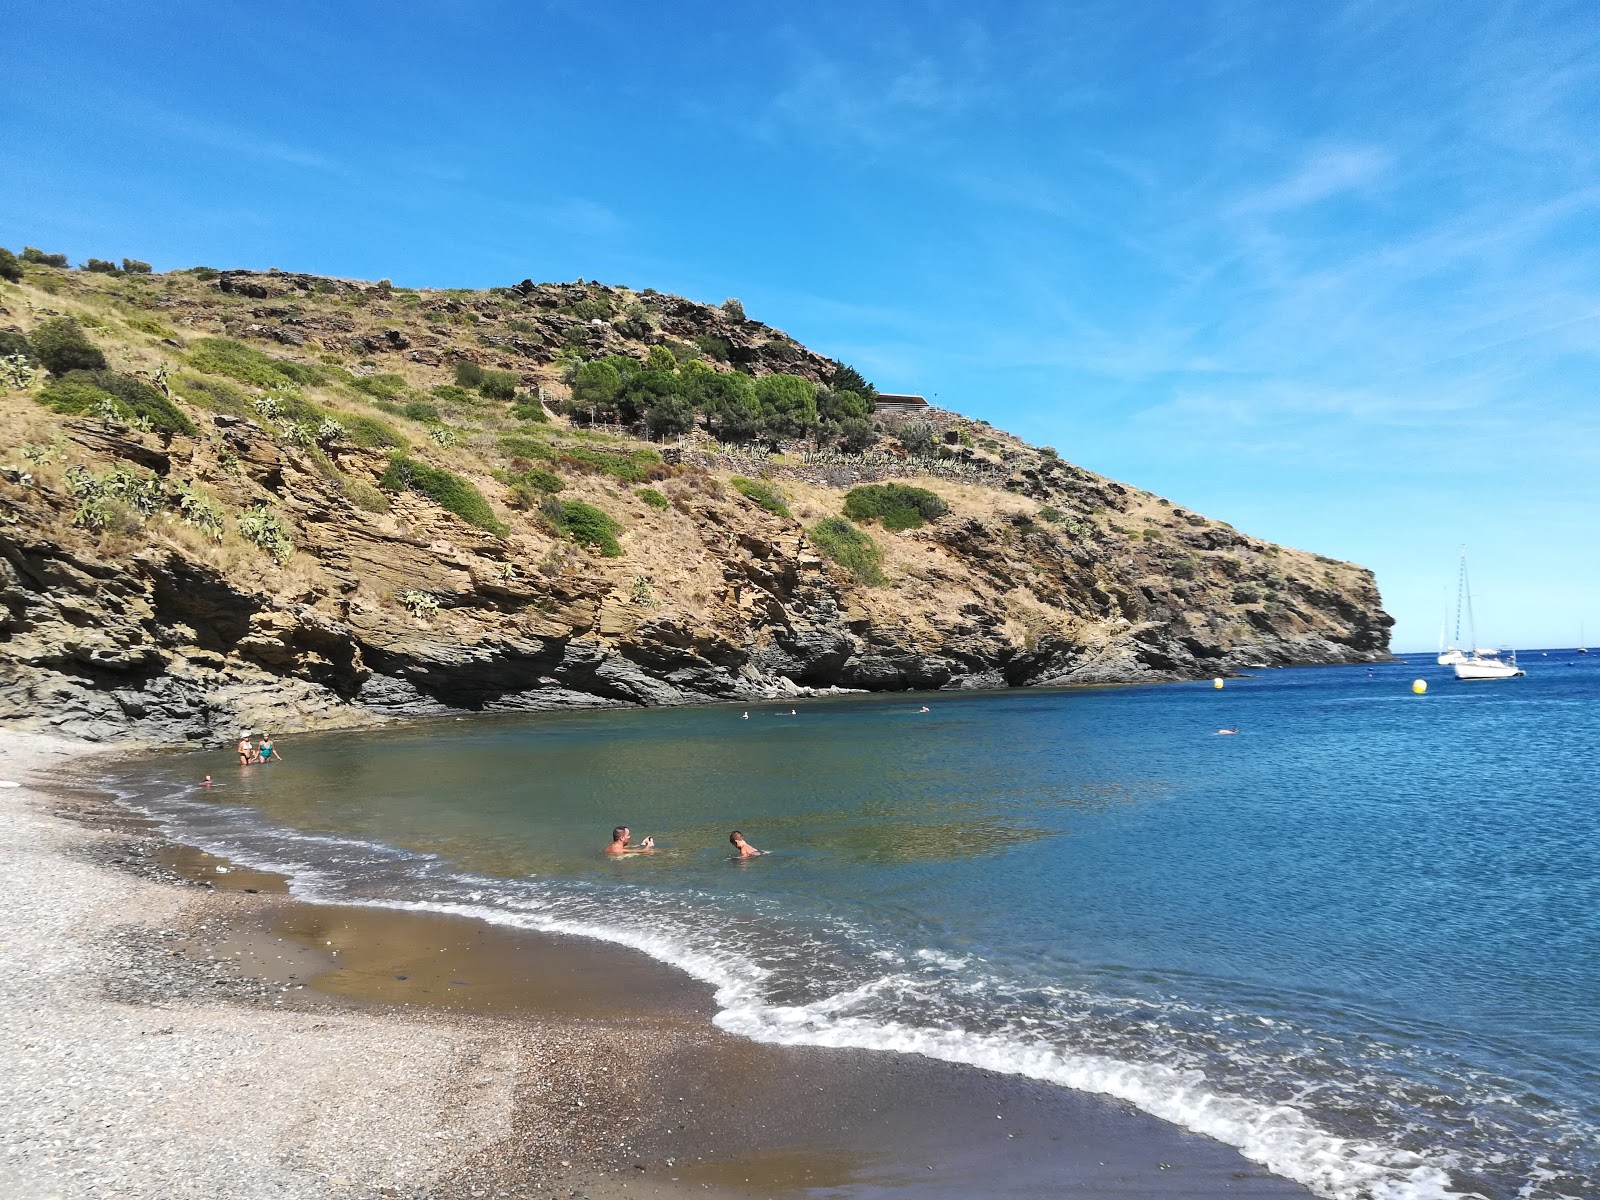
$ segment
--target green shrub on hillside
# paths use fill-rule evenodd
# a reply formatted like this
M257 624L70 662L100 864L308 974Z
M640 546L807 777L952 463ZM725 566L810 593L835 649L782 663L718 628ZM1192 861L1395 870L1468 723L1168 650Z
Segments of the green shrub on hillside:
M508 456L549 461L555 461L556 451L549 443L536 437L517 435L504 435L497 440L498 448Z
M105 370L93 371L80 370L70 372L47 385L37 396L38 402L59 413L74 415L100 415L131 423L143 423L154 429L170 433L193 434L196 430L191 420L157 389L135 377Z
M527 467L521 470L509 473L506 477L506 482L511 486L522 485L543 493L555 493L564 489L565 483L559 476L545 469L536 467Z
M408 391L407 381L399 374L380 374L354 378L351 385L354 389L380 400L393 402Z
M456 363L454 380L456 385L463 388L474 389L478 388L482 381L484 376L483 370L477 363L470 360L461 360Z
M0 331L0 358L21 357L31 365L38 365L40 361L37 353L26 336L15 331Z
M735 489L767 511L783 517L790 517L791 513L781 493L771 484L736 475L730 481Z
M840 448L848 453L858 454L863 452L874 444L878 439L877 431L871 421L864 419L847 419L839 423L834 432Z
M630 452L615 452L583 446L563 447L559 453L559 462L581 471L606 474L630 483L639 483L660 475L662 468L662 459L658 452L643 448ZM505 445L507 439L501 439L501 445Z
M151 264L140 260L124 257L121 264L124 272L131 274L149 274L152 270Z
M440 384L429 389L429 394L441 401L446 403L470 407L480 403L477 394L463 387L453 384Z
M479 389L483 396L493 400L508 401L514 399L519 378L514 372L495 370L483 371Z
M37 326L28 339L43 366L54 375L62 375L75 370L97 370L106 367L105 355L87 336L77 320L67 315L48 319Z
M537 423L549 423L549 418L541 402L535 397L525 397L510 408L509 415L516 420Z
M732 319L741 322L747 320L746 314L741 301L736 298L726 298L721 307L723 313Z
M303 384L322 383L326 374L322 368L272 356L232 339L211 337L200 339L194 343L189 358L191 366L204 373L229 377L241 382L267 388L293 388Z
M831 517L823 520L808 531L811 542L826 557L848 570L859 582L871 586L881 586L886 582L882 570L882 552L869 535L843 517Z
M623 527L601 509L581 501L560 501L550 497L541 504L540 513L552 531L583 545L595 547L605 557L620 557L623 552L615 536Z
M13 252L6 248L0 246L0 278L14 283L22 281L24 275L24 269L20 260Z
M68 264L67 254L48 254L36 247L25 246L21 257L23 261L28 263L58 268L66 268Z
M470 482L453 473L395 452L379 482L379 488L393 492L410 490L422 495L471 524L502 536L506 530L481 492Z
M880 520L886 530L895 531L919 528L927 521L934 520L948 512L948 505L934 492L902 484L890 483L864 485L851 489L846 495L844 509L846 515L860 521Z
M716 335L703 333L695 336L693 340L697 348L709 358L722 362L727 362L731 357L731 344L725 339Z
M659 509L665 509L669 507L669 502L664 494L654 488L640 488L634 494L648 506Z
M84 264L83 269L91 273L120 274L120 270L115 262L91 257Z
M347 439L357 446L376 449L406 449L410 443L391 426L376 418L364 415L345 415L340 417Z
M169 386L189 403L207 409L232 415L249 417L254 415L254 410L245 395L230 384L219 378L182 373L172 379Z
M423 401L412 401L404 405L400 410L400 414L408 419L425 424L440 424L444 420L437 405Z

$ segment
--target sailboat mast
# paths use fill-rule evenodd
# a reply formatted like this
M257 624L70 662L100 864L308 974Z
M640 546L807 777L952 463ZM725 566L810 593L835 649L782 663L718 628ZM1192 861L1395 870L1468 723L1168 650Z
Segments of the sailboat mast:
M1463 600L1467 595L1467 574L1466 551L1463 544L1460 554L1460 561L1458 571L1458 589L1453 644L1458 648L1462 646L1461 635L1461 625ZM1468 598L1469 608L1471 600Z
M1476 634L1472 598L1464 551L1461 566L1461 577L1463 590L1465 598L1471 653L1476 657L1478 640Z

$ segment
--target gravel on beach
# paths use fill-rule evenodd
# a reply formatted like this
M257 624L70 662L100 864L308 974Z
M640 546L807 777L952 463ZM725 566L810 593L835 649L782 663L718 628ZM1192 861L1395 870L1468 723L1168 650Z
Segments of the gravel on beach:
M61 802L52 789L85 748L57 738L0 734L0 775L26 785L0 791L0 1006L7 1018L0 1043L0 1194L11 1200L93 1197L357 1198L583 1194L589 1191L565 1171L585 1143L610 1141L604 1118L607 1086L590 1087L580 1067L593 1053L592 1031L568 1023L521 1023L317 1002L310 993L240 972L228 962L192 952L198 928L215 923L223 896L159 881L164 872L115 828L97 829L50 815ZM573 1131L571 1095L592 1095L583 1129ZM514 1149L522 1185L508 1191L500 1166Z

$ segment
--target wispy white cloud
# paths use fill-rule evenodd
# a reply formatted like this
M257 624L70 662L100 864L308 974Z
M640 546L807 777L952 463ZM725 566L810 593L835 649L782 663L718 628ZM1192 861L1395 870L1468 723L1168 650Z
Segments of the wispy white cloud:
M1368 145L1339 145L1319 148L1307 156L1284 176L1246 193L1233 202L1230 210L1234 216L1270 215L1301 209L1345 193L1366 189L1381 179L1389 170L1393 158L1384 148Z

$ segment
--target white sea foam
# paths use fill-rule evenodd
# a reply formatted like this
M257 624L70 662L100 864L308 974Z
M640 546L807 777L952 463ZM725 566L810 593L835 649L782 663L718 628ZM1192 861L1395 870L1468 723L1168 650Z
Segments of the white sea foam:
M1247 1158L1332 1200L1445 1200L1462 1195L1451 1188L1445 1165L1402 1151L1327 1133L1295 1107L1260 1103L1215 1089L1201 1072L1080 1053L1025 1036L928 1028L842 1014L875 997L916 986L915 978L903 975L882 976L805 1006L778 1006L763 1002L760 985L768 971L745 959L690 945L675 930L572 917L551 909L458 902L357 900L344 903L453 914L521 928L587 937L636 949L714 986L719 1010L714 1022L727 1032L766 1043L880 1050L911 1054L1034 1079L1125 1100L1155 1116L1238 1148ZM308 888L306 899L330 900Z
M725 949L706 913L640 888L623 899L616 889L572 884L551 887L435 872L433 858L366 841L243 824L243 816L227 831L181 832L189 841L234 860L291 875L291 894L308 901L446 913L542 932L581 936L636 949L715 988L718 1026L731 1033L767 1043L869 1049L913 1054L1043 1081L1128 1101L1154 1116L1236 1147L1250 1160L1331 1200L1448 1200L1454 1196L1443 1155L1434 1159L1329 1132L1293 1103L1271 1103L1228 1092L1200 1070L1076 1049L1071 1024L1013 1012L995 1029L966 1031L939 1016L940 1005L963 996L981 1011L995 984L977 959L928 948L909 953L864 945L857 960L879 964L868 976L803 1004L773 1003L774 968ZM323 864L297 860L294 847L352 851L375 867L400 868L414 884L439 893L435 899L356 895L344 870L334 876ZM1179 1005L1151 1009L1140 1024L1178 1016ZM928 1024L883 1014L908 1010L927 1014ZM1071 1017L1069 996L1060 988L1045 986ZM768 964L788 965L774 954Z

